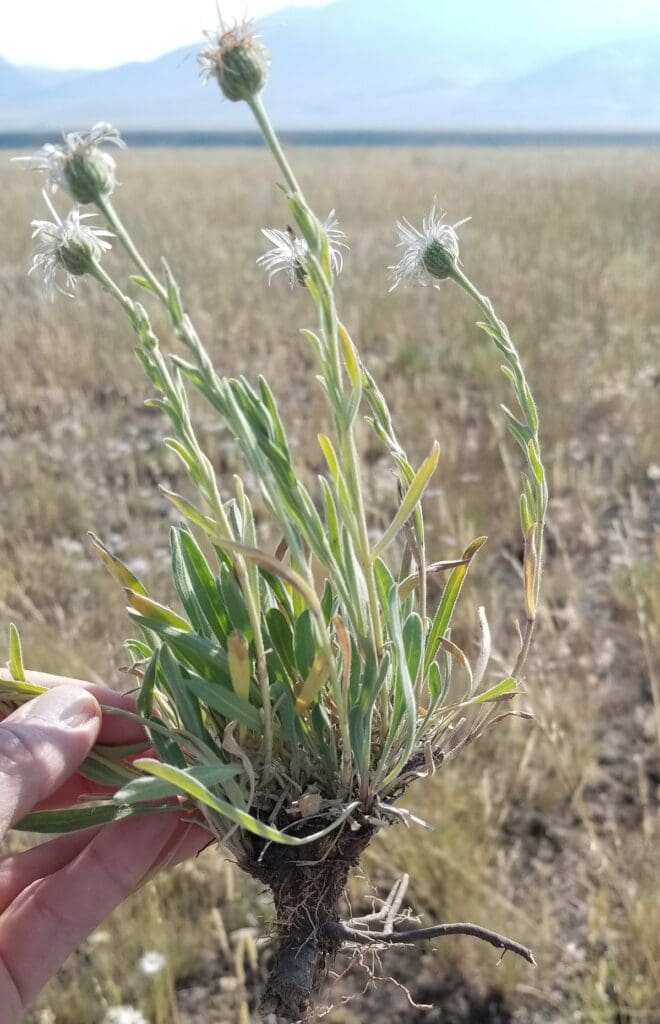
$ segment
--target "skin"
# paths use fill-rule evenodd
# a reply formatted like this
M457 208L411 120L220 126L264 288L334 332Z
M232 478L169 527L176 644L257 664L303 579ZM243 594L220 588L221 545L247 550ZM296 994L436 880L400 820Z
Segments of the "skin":
M197 853L208 841L208 833L184 820L175 807L172 812L137 818L56 838L21 853L0 856L0 1004L3 1024L18 1024L26 1007L66 958L117 906L159 868L169 866ZM99 703L134 710L132 699L97 684L39 673L29 673L30 681L47 686L49 691L27 703L0 722L0 842L15 822L32 810L69 806L85 793L100 787L82 778L76 771L94 744L130 744L145 739L140 726L117 716L103 716Z

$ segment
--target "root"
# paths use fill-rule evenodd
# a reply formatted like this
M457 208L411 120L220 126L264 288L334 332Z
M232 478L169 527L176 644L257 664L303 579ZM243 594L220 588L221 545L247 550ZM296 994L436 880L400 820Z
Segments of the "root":
M346 921L341 921L340 910L350 869L357 864L373 833L365 826L355 833L347 829L338 836L304 848L304 855L294 849L275 845L255 850L245 867L272 890L276 911L276 949L262 1004L267 1019L294 1024L307 1021L319 993L339 951L346 947L357 955L368 947L374 954L395 944L408 944L456 934L475 937L507 952L513 952L535 967L532 951L516 941L477 925L466 923L441 924L429 927L401 929L401 924L411 917L401 911L408 884L408 875L398 879L378 910Z

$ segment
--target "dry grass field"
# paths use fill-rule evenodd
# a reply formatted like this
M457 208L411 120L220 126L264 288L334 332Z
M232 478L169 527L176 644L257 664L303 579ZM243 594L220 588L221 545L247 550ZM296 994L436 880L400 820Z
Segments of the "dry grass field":
M409 794L409 804L437 826L433 832L397 827L376 843L352 891L355 905L409 871L411 906L425 920L477 920L534 946L538 970L465 939L446 939L433 950L393 953L379 964L358 965L327 992L334 1024L365 1022L651 1024L660 1020L660 667L660 153L656 150L437 149L295 151L294 164L320 215L335 207L351 246L339 287L340 313L393 405L402 438L417 463L437 436L441 445L441 468L426 501L432 558L454 557L476 534L490 539L467 592L460 628L467 643L481 602L489 614L496 656L507 662L520 601L516 453L505 436L497 405L507 396L496 357L457 288L387 291L386 266L393 261L394 221L403 214L417 221L436 195L452 222L472 214L461 234L463 262L512 329L539 403L551 494L544 608L527 676L525 705L536 721L509 720ZM149 392L132 350L132 338L107 299L83 281L77 299L45 303L34 280L27 281L30 218L43 216L35 178L2 160L0 276L0 621L20 624L28 666L127 685L121 643L129 633L119 592L88 550L85 531L93 529L150 582L151 593L168 597L167 530L172 512L155 485L185 488L182 471L160 442L164 423L142 404ZM281 402L304 472L321 471L316 437L325 415L300 327L313 325L306 296L275 280L270 290L254 261L262 250L259 227L287 222L269 161L259 150L139 151L121 156L118 206L150 257L166 254L184 286L187 304L220 370L267 375ZM137 895L81 948L27 1016L28 1024L100 1024L111 1005L139 1006L150 1024L248 1024L268 947L254 944L269 918L269 904L216 852L211 851ZM394 499L393 480L367 430L363 436L374 529ZM205 408L199 419L217 467L230 477L238 457ZM156 976L140 972L139 957L149 949L164 953L168 967ZM390 979L368 986L367 965L408 985L412 999L436 1009L415 1008Z

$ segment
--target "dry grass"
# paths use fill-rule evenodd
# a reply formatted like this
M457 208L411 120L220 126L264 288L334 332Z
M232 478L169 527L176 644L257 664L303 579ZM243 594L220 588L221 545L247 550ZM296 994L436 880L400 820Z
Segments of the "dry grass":
M533 943L542 965L534 975L506 960L496 971L492 955L466 941L446 942L441 949L464 975L502 987L517 1021L651 1022L660 1016L658 857L658 656L660 652L659 442L660 218L657 190L660 154L653 151L431 150L299 151L294 161L321 215L335 205L352 246L339 290L342 315L392 402L403 440L419 458L436 435L442 446L440 483L427 499L433 557L451 557L478 532L491 537L468 598L486 604L500 657L506 657L518 594L517 510L508 477L518 472L496 414L504 389L491 348L472 324L472 313L455 289L386 292L384 269L392 257L393 220L402 214L417 218L435 194L452 219L473 214L463 233L463 259L476 283L495 299L521 349L541 409L552 497L544 617L527 679L536 725L507 723L410 796L413 806L438 826L434 833L391 831L370 856L369 870L384 886L397 870L410 870L412 900L426 918L473 918ZM147 392L126 331L105 299L82 284L80 301L47 307L26 277L29 218L40 215L34 179L4 167L0 194L9 198L0 266L0 356L4 370L0 393L0 612L20 623L29 666L121 682L121 640L127 629L119 596L84 546L85 530L92 528L129 559L139 559L155 593L166 586L168 508L155 489L156 481L182 483L179 468L159 445L160 419L140 405ZM269 292L254 262L261 249L258 227L282 222L283 208L266 157L258 151L137 152L122 158L120 207L149 254L166 253L185 286L187 301L219 369L266 373L280 398L307 471L321 468L315 437L324 413L299 327L310 323L306 298L275 283ZM258 923L265 910L243 888L228 906L219 856L206 853L196 865L135 898L102 929L108 940L84 948L45 993L30 1021L87 1024L101 1020L104 1002L140 1002L156 1024L176 1024L171 995L139 976L135 960L146 947L164 949L174 976L191 970L225 943L210 909L219 903L232 928ZM365 432L373 523L394 499L393 484L375 445ZM230 475L237 457L202 411L217 465ZM240 999L227 992L226 1020L240 1020ZM359 1020L366 1003L350 1004L335 1019Z

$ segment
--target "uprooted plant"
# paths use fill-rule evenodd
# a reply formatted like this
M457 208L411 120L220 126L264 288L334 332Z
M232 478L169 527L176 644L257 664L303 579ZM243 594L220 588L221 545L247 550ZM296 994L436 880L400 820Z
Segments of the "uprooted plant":
M138 337L136 353L157 395L149 400L172 424L165 444L183 461L194 497L164 491L183 519L170 533L172 575L182 608L177 612L151 598L142 582L93 535L92 545L123 589L138 637L126 641L138 687L136 714L149 739L141 749L95 749L82 768L89 778L116 791L73 808L32 814L18 826L28 831L61 832L103 824L126 816L171 811L173 797L184 803L247 872L271 888L276 908L276 954L263 1005L287 1021L305 1019L335 955L342 947L377 946L460 933L470 934L534 961L526 947L476 925L452 924L402 931L396 925L405 887L397 885L378 913L342 922L340 910L348 874L379 829L413 817L396 803L412 782L427 775L507 714L501 704L517 695L534 628L541 576L541 549L547 497L535 405L509 331L460 266L456 229L431 212L420 229L399 223L403 257L392 269L394 283L453 281L478 305L483 329L499 351L520 412L503 415L526 460L520 508L524 545L524 621L514 662L506 679L489 678L489 628L482 609L479 653L473 666L450 636L452 619L465 577L485 538L479 537L444 561L428 550L421 499L440 459L438 443L415 469L395 433L385 397L364 364L336 308L333 280L342 267L343 236L332 213L323 224L313 213L286 159L262 102L268 60L248 26L237 26L212 39L201 60L229 100L247 102L276 161L295 231L264 231L273 248L260 260L271 275L283 269L293 287L305 288L318 314L318 329L302 331L318 362L318 381L330 411L332 434L317 438L327 466L314 496L300 479L274 395L266 380L228 377L214 370L167 262L156 275L141 255L113 205L114 162L101 144L123 142L109 124L66 137L64 146L46 146L31 162L79 203L94 206L104 226L91 226L77 204L64 219L34 223L38 246L34 261L51 293L62 273L70 291L82 274L92 278L114 299ZM397 505L389 525L374 543L367 516L355 427L363 412L399 476ZM194 429L187 394L189 387L201 392L230 432L259 491L249 495L240 478L221 486ZM3 704L28 700L41 690L25 673L18 634L10 628L10 682L0 683ZM127 293L131 287L164 307L183 354L164 355L144 305ZM101 263L112 237L123 248L133 271L125 285L111 277ZM259 501L281 541L272 553L261 546L252 507ZM437 608L430 608L429 576L446 579Z

